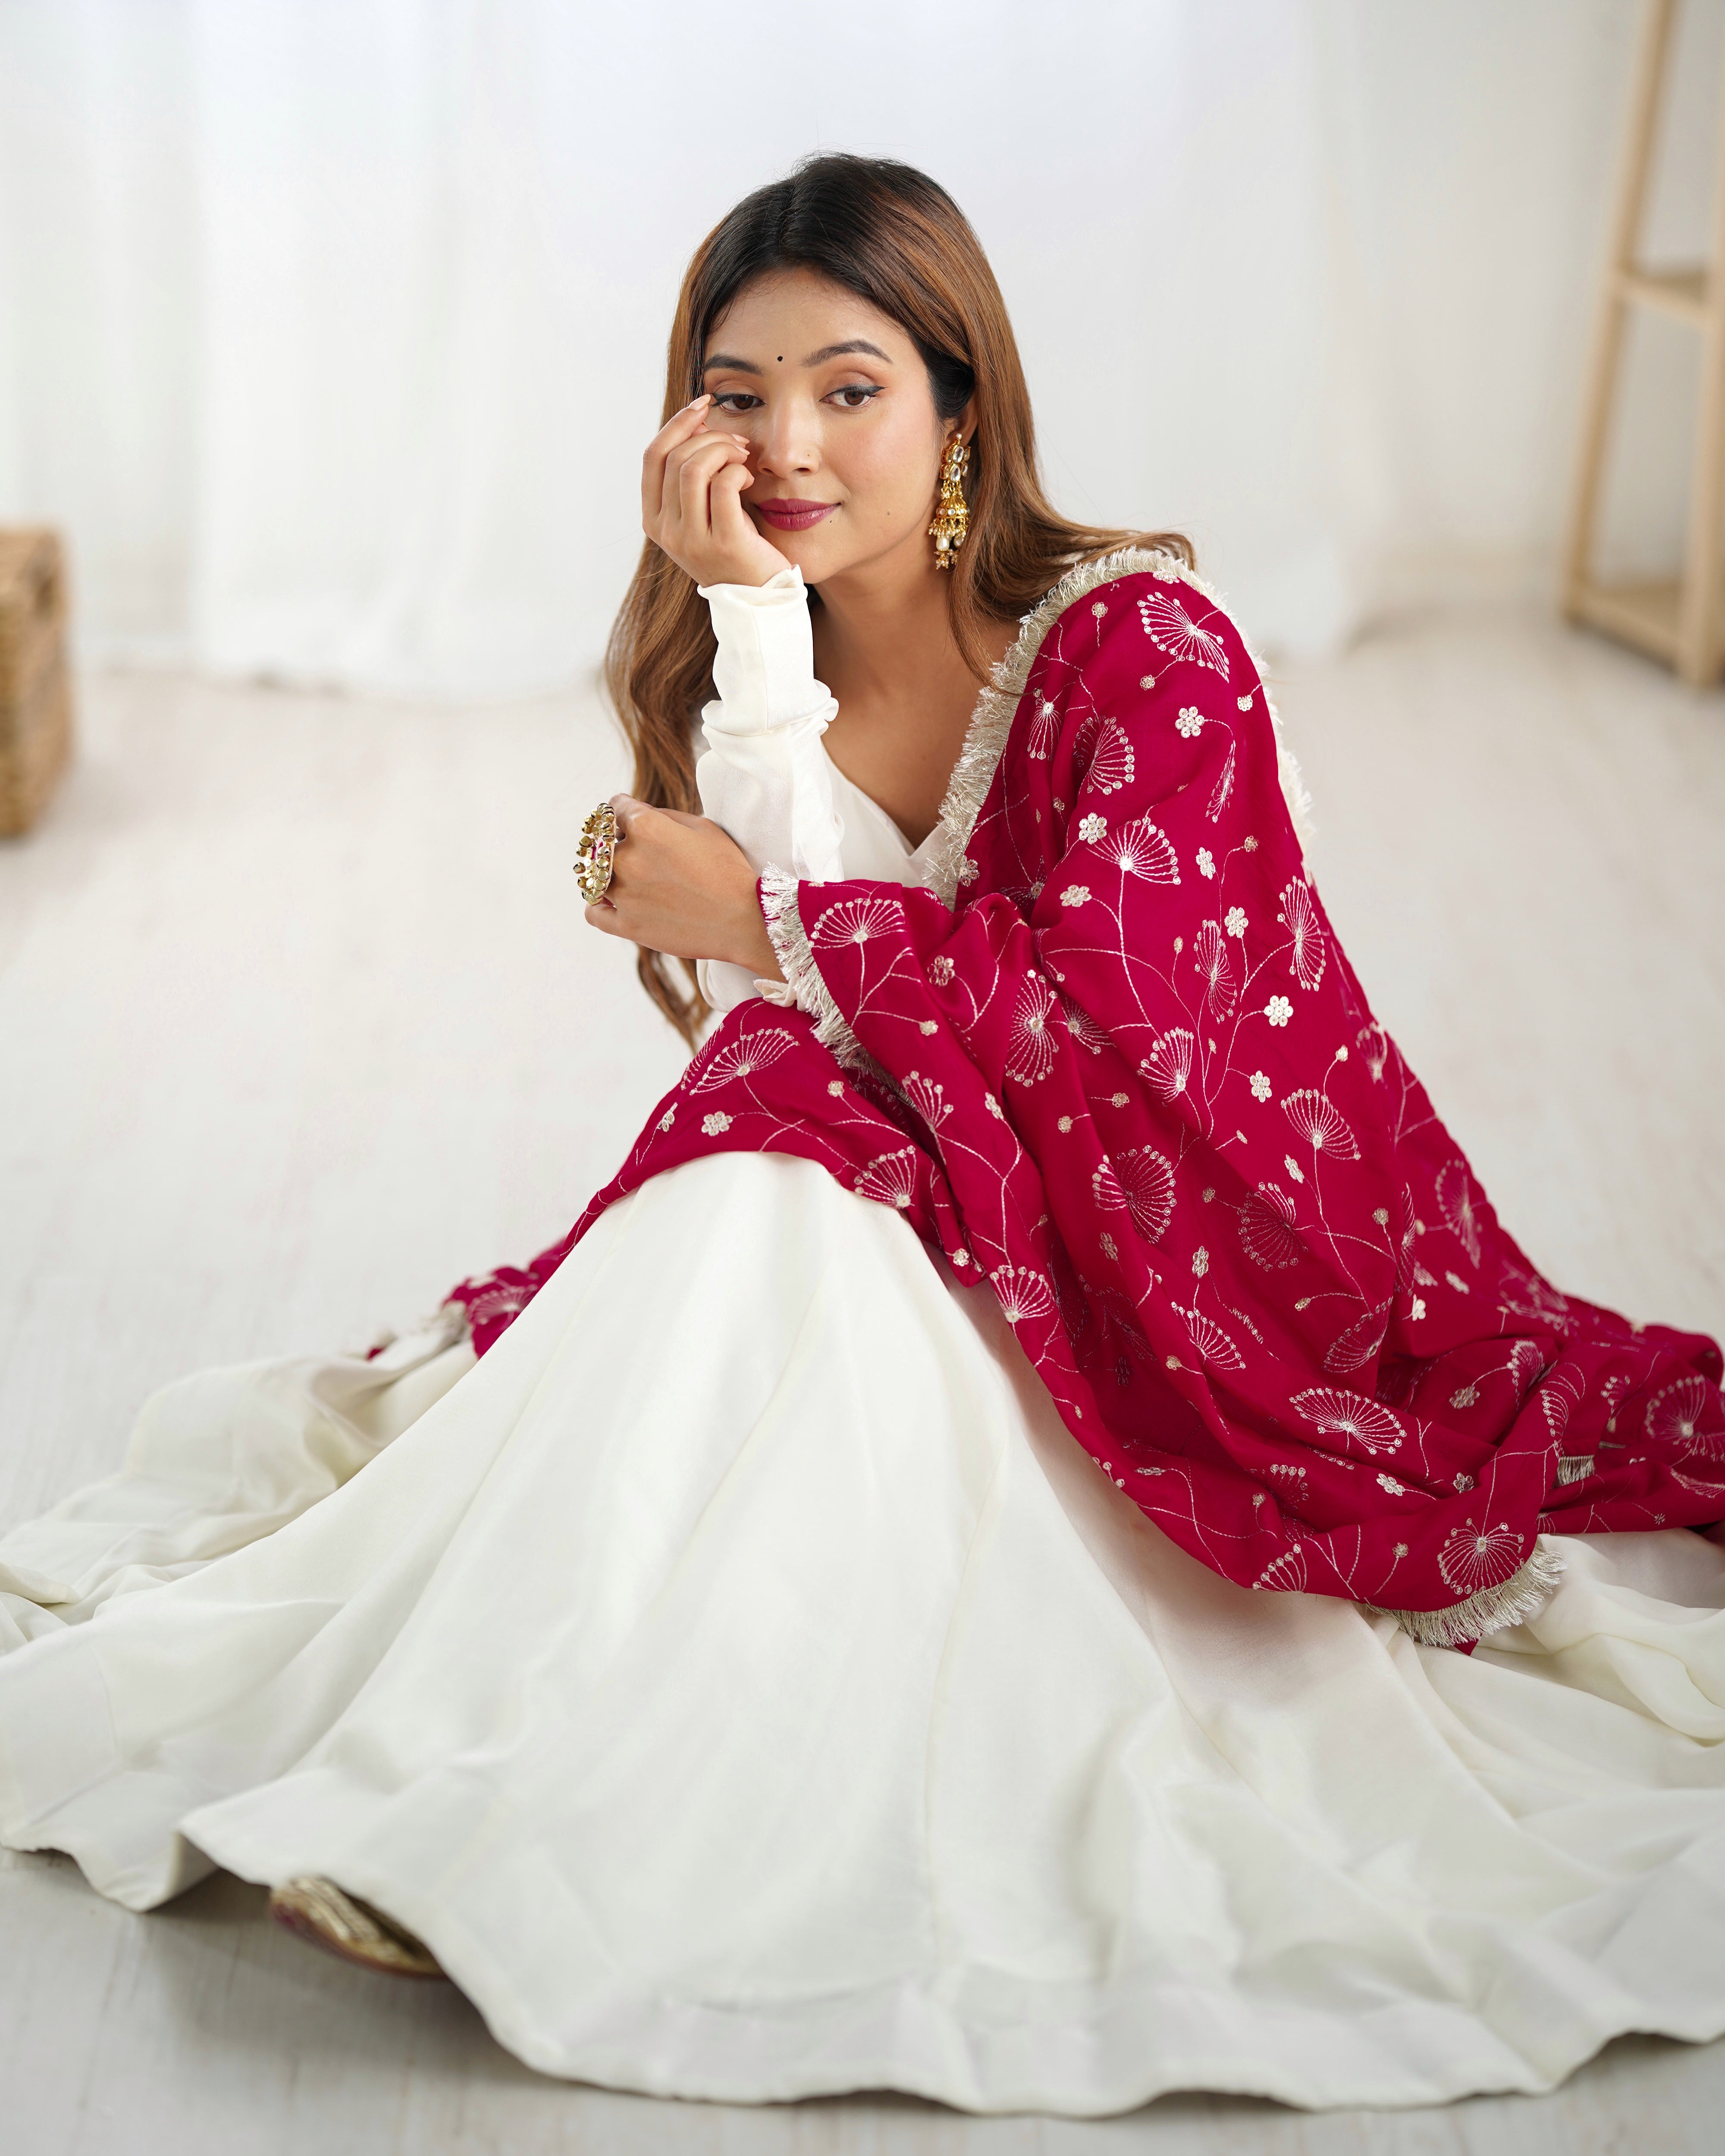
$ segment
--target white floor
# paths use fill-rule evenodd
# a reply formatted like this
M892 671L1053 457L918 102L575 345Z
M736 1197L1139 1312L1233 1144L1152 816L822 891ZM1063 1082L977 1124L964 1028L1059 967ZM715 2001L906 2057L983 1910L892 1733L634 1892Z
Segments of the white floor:
M158 1382L204 1363L364 1341L383 1322L422 1312L462 1273L529 1254L566 1228L678 1070L677 1045L633 985L631 953L585 931L567 862L580 816L624 778L623 753L591 698L456 714L113 675L85 685L81 760L39 834L0 850L0 1518L28 1515L112 1464L139 1400ZM1279 689L1318 808L1317 874L1362 978L1529 1253L1566 1286L1645 1316L1725 1327L1725 696L1695 696L1637 659L1522 613L1411 620ZM1183 2097L1117 2122L971 2121L911 2102L870 2097L764 2112L661 2104L540 2081L497 2049L458 1996L351 1973L274 1932L255 1891L219 1879L141 1920L99 1902L65 1861L0 1855L0 2152L61 2156L606 2151L1021 2156L1151 2148L1173 2156L1425 2156L1713 2151L1725 2103L1725 2051L1625 2041L1547 2100L1480 2101L1440 2112L1306 2118L1250 2102Z

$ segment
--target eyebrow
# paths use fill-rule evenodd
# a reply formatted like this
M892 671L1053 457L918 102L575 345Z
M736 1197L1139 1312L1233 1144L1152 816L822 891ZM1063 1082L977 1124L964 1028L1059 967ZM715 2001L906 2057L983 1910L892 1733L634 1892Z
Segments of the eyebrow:
M892 363L888 356L876 346L865 339L854 339L825 346L807 356L802 363L804 367L815 367L836 357L855 354L865 354L874 357L890 367ZM717 352L709 356L703 363L703 372L721 367L756 376L762 370L742 357Z
M829 345L808 356L803 363L805 367L814 367L835 357L852 354L865 354L876 357L886 364L892 364L886 354L873 343L859 338Z

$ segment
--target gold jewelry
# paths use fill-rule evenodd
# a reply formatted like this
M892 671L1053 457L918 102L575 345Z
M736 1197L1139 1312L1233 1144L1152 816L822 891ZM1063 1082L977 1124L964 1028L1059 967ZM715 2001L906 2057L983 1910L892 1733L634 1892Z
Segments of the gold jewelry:
M938 501L928 534L934 541L937 568L948 571L967 535L969 516L961 484L969 460L969 447L956 434L949 442L942 461Z
M351 1897L326 1878L309 1876L294 1879L272 1890L268 1904L270 1916L296 1936L358 1964L387 1974L429 1979L443 1979L444 1973L428 1948L413 1935L369 1905Z
M602 803L589 814L582 828L574 867L583 899L588 905L595 905L605 896L614 875L615 850L621 839L615 810L608 801Z

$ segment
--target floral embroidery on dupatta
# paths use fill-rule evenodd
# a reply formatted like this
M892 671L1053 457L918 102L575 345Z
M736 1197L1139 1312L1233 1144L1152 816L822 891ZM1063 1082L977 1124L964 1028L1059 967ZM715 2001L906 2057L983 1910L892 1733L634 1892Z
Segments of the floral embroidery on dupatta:
M1358 987L1303 860L1307 802L1253 658L1216 598L1168 556L1132 552L1074 569L1030 616L979 698L940 813L929 889L763 876L762 906L796 1009L745 1004L721 1024L569 1238L526 1267L462 1286L485 1348L607 1204L662 1170L711 1150L782 1150L818 1162L858 1195L891 1206L967 1279L993 1291L1074 1436L1107 1476L1183 1548L1241 1586L1351 1598L1433 1645L1465 1645L1537 1609L1561 1568L1545 1535L1707 1523L1725 1517L1725 1428L1715 1343L1564 1298L1518 1250Z

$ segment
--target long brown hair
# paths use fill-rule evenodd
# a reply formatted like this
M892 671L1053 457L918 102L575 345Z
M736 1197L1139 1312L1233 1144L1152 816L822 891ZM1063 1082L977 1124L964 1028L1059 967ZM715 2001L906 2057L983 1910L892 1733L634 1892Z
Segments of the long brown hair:
M947 192L917 169L896 161L834 153L814 157L741 201L700 244L685 274L669 340L664 419L700 393L705 348L716 322L747 284L773 270L804 267L861 297L903 328L922 357L938 416L949 422L971 405L974 424L966 485L970 529L946 583L957 647L979 682L986 676L985 624L1028 613L1072 565L1129 544L1159 547L1192 564L1192 549L1183 536L1096 529L1061 518L1046 501L1039 476L1029 398L1008 313L992 270L972 228ZM715 643L707 609L689 575L648 542L608 641L605 682L635 757L634 796L654 805L696 811L695 719L711 695ZM649 995L693 1047L707 1013L689 965L686 992L675 980L664 957L642 949L638 970Z

